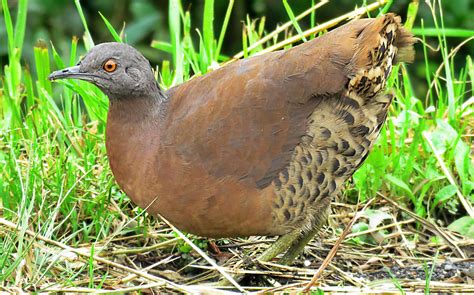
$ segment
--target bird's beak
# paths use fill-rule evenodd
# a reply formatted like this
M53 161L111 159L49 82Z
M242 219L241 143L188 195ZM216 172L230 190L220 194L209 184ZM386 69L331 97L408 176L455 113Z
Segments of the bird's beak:
M62 79L67 79L71 78L74 79L78 79L88 81L92 81L92 75L80 71L80 66L72 66L74 67L70 67L60 70L54 72L49 75L48 79L52 81Z

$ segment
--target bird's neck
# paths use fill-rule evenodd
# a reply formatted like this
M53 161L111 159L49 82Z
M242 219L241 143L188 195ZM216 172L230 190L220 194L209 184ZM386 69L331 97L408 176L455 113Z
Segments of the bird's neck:
M137 97L121 99L110 99L110 103L108 117L108 124L111 123L120 122L124 124L139 123L143 125L156 124L166 116L168 101L166 94L160 90L158 90L149 96L143 97Z
M117 182L124 191L132 198L139 198L134 193L135 187L142 185L142 181L148 178L145 176L150 173L149 167L155 167L154 161L156 160L155 148L159 146L160 136L166 115L168 101L164 93L159 93L161 96L153 97L111 101L108 115L106 135L106 145L109 162Z

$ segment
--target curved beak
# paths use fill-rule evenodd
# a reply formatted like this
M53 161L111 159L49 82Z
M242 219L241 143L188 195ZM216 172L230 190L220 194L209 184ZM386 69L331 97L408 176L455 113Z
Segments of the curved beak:
M83 80L88 81L92 81L92 75L89 74L84 72L80 72L80 66L72 66L74 67L70 67L60 70L54 72L49 75L48 78L51 81L62 79L68 79L70 78Z

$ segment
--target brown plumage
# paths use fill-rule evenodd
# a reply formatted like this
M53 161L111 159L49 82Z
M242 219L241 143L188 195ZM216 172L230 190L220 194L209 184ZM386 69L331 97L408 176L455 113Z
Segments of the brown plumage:
M270 53L237 61L203 76L194 78L165 92L160 90L153 77L151 68L143 56L127 44L107 43L94 47L77 67L53 73L51 79L72 77L91 81L100 87L110 98L106 137L107 151L112 170L119 185L135 203L152 214L159 213L179 228L193 234L210 237L230 237L256 235L293 236L286 247L297 244L301 236L309 238L326 218L331 198L365 160L385 120L392 97L382 93L394 62L412 60L413 37L401 26L399 17L389 14L375 19L355 20L316 39L287 50ZM117 69L110 74L104 66L109 59L117 63Z

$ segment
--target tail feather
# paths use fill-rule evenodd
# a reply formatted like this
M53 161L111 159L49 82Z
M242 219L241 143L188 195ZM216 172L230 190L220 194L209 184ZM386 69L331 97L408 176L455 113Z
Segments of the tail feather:
M372 23L365 27L358 37L357 48L351 62L355 71L350 78L348 89L349 92L354 92L359 96L367 98L371 98L382 92L385 87L386 82L392 70L392 66L398 62L411 62L414 57L414 51L413 47L414 39L412 35L401 25L400 17L393 14L388 14L373 21Z
M413 62L414 54L413 45L415 41L411 33L402 26L400 17L393 14L388 14L374 20L365 26L357 36L355 52L351 60L348 84L340 99L337 107L349 113L354 120L352 126L357 126L348 128L346 133L344 125L340 125L340 132L345 139L356 144L366 143L364 150L359 152L353 157L346 157L346 161L353 164L352 173L362 164L376 139L387 116L388 109L393 99L393 95L385 93L386 83L394 65L399 62ZM351 106L348 101L357 106L357 108Z
M415 53L413 45L416 41L412 34L408 31L402 26L400 24L400 17L395 17L398 22L398 35L397 33L398 39L397 37L393 45L398 48L398 53L395 57L395 63L404 62L410 63L414 61Z

